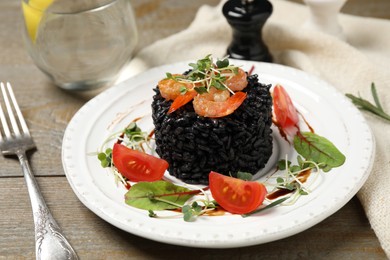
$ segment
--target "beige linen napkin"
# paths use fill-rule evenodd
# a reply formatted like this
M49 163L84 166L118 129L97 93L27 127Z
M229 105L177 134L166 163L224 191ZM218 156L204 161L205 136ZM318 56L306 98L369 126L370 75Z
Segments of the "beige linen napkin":
M370 18L357 17L343 14L339 16L340 22L348 41L344 42L332 36L316 31L311 31L302 27L303 23L308 19L308 10L306 6L285 1L273 0L274 11L263 30L263 37L267 43L275 60L274 62L298 68L316 75L330 83L344 93L360 94L367 99L371 99L370 86L371 82L375 82L385 111L390 111L390 21ZM211 53L215 57L223 57L231 40L231 29L221 11L224 0L216 7L204 6L200 8L193 22L186 30L165 39L158 41L139 52L130 65L128 69L134 74L151 67L184 60L195 60ZM390 186L390 123L368 113L364 113L374 133L377 145L374 165L370 177L358 194L369 220L387 255L390 259L390 194L388 190Z

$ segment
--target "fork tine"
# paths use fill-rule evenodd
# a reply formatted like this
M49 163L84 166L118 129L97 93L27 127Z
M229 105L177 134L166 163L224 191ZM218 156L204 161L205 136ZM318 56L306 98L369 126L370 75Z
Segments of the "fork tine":
M9 100L5 87L2 87L4 101L8 112L8 116L11 123L12 128L15 135L16 136L20 136L20 131L16 121L16 119ZM10 88L9 87L7 83L8 92ZM12 92L12 89L11 90Z
M5 136L6 138L10 138L11 136L10 130L7 123L5 115L2 108L2 106L0 103L0 116L1 122ZM1 89L4 96L5 91L5 87L3 83L1 81ZM0 133L0 140L2 139L2 135Z
M15 97L11 84L8 82L7 81L7 86L10 97L14 106L14 108L17 114L18 120L19 118L20 125L24 134L29 135L30 135L29 130L20 109Z

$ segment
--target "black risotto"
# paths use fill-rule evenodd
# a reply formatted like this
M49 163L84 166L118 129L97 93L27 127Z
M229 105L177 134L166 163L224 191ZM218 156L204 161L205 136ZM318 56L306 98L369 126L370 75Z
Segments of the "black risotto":
M247 93L247 97L243 103L233 114L220 118L208 118L200 116L195 113L191 102L171 114L166 114L172 102L168 101L160 95L158 87L153 90L157 93L153 96L152 108L152 116L155 127L156 151L158 155L169 163L169 173L187 183L198 184L208 184L208 175L211 170L227 175L235 176L238 171L248 172L254 174L265 166L272 153L272 132L271 128L272 120L272 98L269 90L271 86L258 83L258 75L250 75L248 79L248 85L243 91Z

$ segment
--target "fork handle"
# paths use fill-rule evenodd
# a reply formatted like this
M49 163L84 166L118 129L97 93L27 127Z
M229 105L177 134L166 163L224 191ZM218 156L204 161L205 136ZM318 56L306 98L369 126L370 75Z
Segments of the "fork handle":
M31 202L35 226L36 259L79 259L76 253L62 232L52 215L44 200L34 176L32 173L30 166L25 153L23 152L17 153L22 168Z

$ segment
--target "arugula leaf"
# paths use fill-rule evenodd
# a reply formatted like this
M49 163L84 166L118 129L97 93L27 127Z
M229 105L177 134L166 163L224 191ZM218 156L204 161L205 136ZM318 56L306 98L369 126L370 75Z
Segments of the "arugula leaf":
M181 208L185 203L189 199L195 194L190 190L184 187L176 185L172 183L165 181L157 181L153 182L140 182L133 185L130 189L125 195L125 202L129 205L141 209L150 210L148 211L171 209Z
M308 161L313 161L321 166L322 170L326 172L330 170L335 167L341 166L345 161L345 156L336 148L334 144L327 139L314 133L308 132L298 132L293 141L295 150L301 155Z

